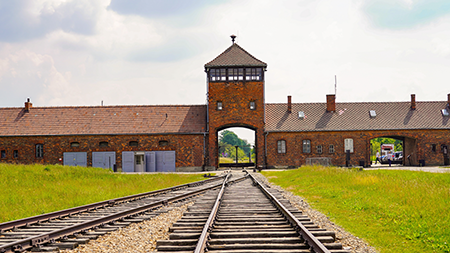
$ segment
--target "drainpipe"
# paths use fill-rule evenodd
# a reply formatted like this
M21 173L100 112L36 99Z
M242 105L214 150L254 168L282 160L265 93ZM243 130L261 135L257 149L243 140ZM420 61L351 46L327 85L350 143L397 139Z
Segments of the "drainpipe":
M266 132L265 139L265 151L264 164L265 169L267 166L267 139L269 132Z

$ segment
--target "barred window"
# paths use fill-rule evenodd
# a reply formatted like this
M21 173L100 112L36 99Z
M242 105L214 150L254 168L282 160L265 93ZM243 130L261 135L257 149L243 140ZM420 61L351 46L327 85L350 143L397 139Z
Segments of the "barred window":
M218 103L217 101L217 110L223 110L223 103L219 101Z
M163 140L159 141L159 146L166 146L170 143L166 140Z
M130 141L129 144L129 146L132 146L137 147L138 145L138 141Z
M6 151L5 150L1 150L0 154L1 152L0 158L6 158Z
M44 152L43 148L43 144L36 144L36 158L43 158L43 152Z
M286 153L286 141L284 140L279 140L278 142L277 140L278 153L282 154Z
M303 153L311 153L311 141L309 140L303 140Z
M335 148L333 144L330 144L329 147L329 153L335 153Z
M250 110L255 110L256 109L256 105L255 101L251 101L249 105Z
M323 149L322 145L318 145L317 148L317 152L318 154L322 154L323 153Z

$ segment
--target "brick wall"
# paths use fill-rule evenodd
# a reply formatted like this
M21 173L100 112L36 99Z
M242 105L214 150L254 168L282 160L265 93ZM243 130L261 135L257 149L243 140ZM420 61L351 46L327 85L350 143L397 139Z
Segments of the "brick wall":
M370 140L379 137L394 137L404 139L404 160L406 165L410 165L406 157L410 154L411 165L419 165L419 160L425 160L426 165L444 165L444 155L441 150L441 145L445 145L450 146L450 130L403 130L401 131L362 131L328 132L311 132L291 133L287 132L281 133L269 133L267 139L267 163L268 167L297 166L305 165L307 158L320 157L328 157L332 159L333 165L344 166L346 161L346 157L344 147L344 141L347 137L353 139L354 151L350 156L350 165L358 166L361 160L367 165L370 160ZM286 140L286 154L279 154L277 150L277 140ZM311 153L303 153L303 140L311 140ZM323 150L322 154L317 153L317 146L322 144ZM329 153L329 144L334 145L335 153ZM432 151L433 145L436 145L436 151Z
M0 158L0 162L30 164L34 163L51 164L62 164L63 152L87 152L87 158L88 166L92 166L92 152L101 151L112 151L116 152L116 163L119 168L122 166L122 151L167 151L172 150L176 151L176 167L199 167L203 165L203 153L204 135L191 134L181 135L177 134L169 135L113 135L77 136L58 136L36 137L0 137L0 150L6 150L6 158ZM36 158L35 144L44 144L44 158ZM138 147L129 146L129 141L138 141ZM70 142L80 142L80 147L71 147ZM109 143L108 147L100 147L99 143L105 141ZM168 146L160 146L159 142L163 140L168 141ZM13 157L14 150L18 150L18 158Z
M228 82L210 82L208 91L209 97L209 106L208 110L209 116L209 138L208 142L209 146L209 166L218 167L218 145L217 136L219 131L229 127L245 127L254 130L256 135L255 141L257 154L256 161L257 165L264 165L264 82L237 82L232 81ZM250 109L250 102L255 102L255 110ZM217 105L218 101L222 103L222 110L218 110Z

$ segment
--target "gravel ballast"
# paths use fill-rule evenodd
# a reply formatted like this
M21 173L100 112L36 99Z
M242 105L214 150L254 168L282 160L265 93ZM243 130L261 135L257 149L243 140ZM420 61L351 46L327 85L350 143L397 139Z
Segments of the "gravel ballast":
M180 206L176 206L170 211L155 217L150 220L139 223L132 224L129 226L110 233L88 243L73 250L65 250L60 252L72 253L97 252L156 252L156 244L157 240L167 240L169 237L169 229L171 225L181 218L183 214L191 203ZM307 202L302 198L282 189L282 188L269 182L264 176L258 173L254 173L258 180L267 185L282 192L283 196L306 215L310 217L312 221L321 227L331 231L335 231L337 242L341 242L345 249L355 253L376 253L376 250L361 239L347 232L342 228L333 223L327 216L311 208Z

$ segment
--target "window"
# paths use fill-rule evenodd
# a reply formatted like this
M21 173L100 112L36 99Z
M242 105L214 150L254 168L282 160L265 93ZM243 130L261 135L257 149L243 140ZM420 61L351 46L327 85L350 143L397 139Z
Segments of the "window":
M345 148L344 151L347 152L347 150L350 150L350 153L353 153L354 152L353 147L353 139L349 138L348 138L344 140L344 144Z
M329 153L335 153L335 148L333 144L330 144L329 147Z
M432 152L436 152L436 144L432 144L431 146Z
M43 158L43 144L36 144L36 158Z
M305 117L305 113L303 111L299 111L298 113L299 119L304 119Z
M303 153L311 153L311 141L309 140L303 140Z
M164 140L160 140L162 141L159 141L159 146L167 146L168 145L168 141Z
M14 150L13 153L13 158L17 159L19 156L18 150Z
M6 151L5 150L1 150L0 153L1 153L0 158L4 159L5 157L6 159Z
M263 80L262 73L262 69L260 68L247 68L245 69L246 73L246 77L245 80L252 81L259 81Z
M79 147L80 145L80 143L78 142L71 142L70 145L72 147Z
M376 116L376 111L374 110L370 110L369 112L370 118L375 118Z
M138 145L138 141L130 141L129 144L129 146L137 147Z
M217 102L217 110L222 110L223 109L223 105L222 102L218 101L220 102Z
M323 153L323 149L322 145L318 145L317 148L317 152L318 154L322 154Z
M243 68L229 68L228 71L228 80L230 81L234 81L243 80Z
M105 141L101 141L103 142L99 142L99 146L102 147L108 147L109 145L109 143Z
M277 140L278 153L282 154L286 153L286 141L284 140L279 140L278 142Z
M256 109L256 105L255 101L251 101L249 105L250 110L255 110Z

